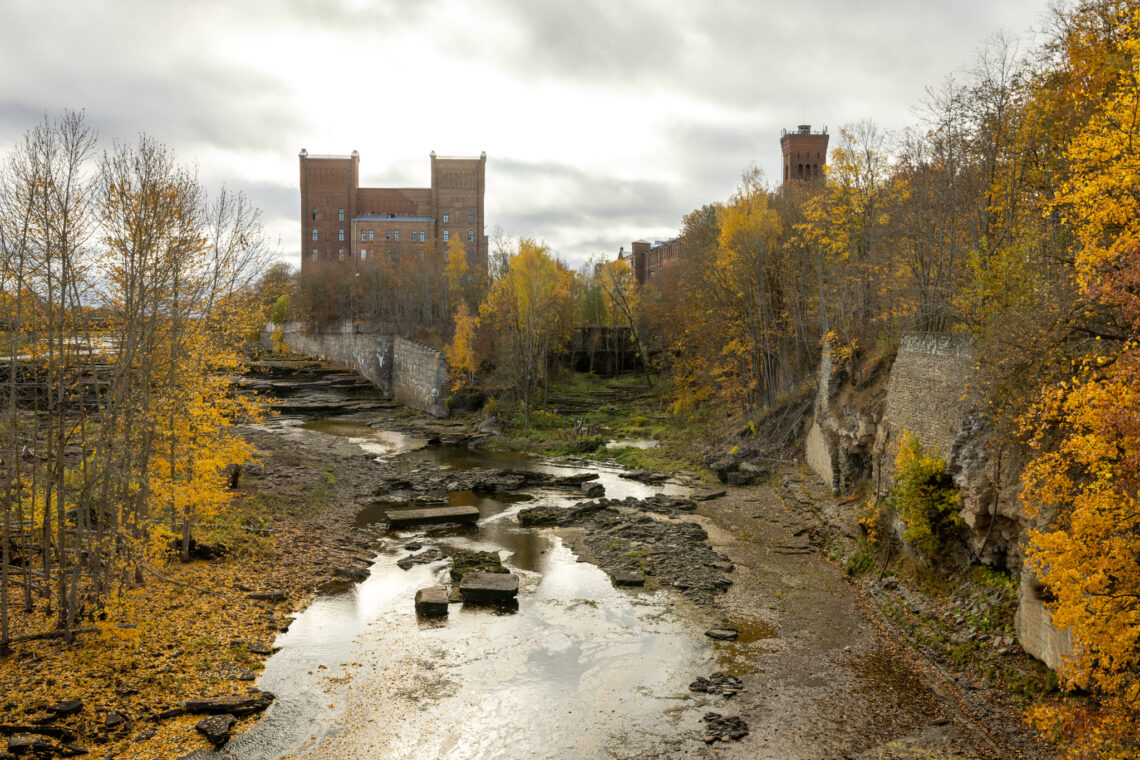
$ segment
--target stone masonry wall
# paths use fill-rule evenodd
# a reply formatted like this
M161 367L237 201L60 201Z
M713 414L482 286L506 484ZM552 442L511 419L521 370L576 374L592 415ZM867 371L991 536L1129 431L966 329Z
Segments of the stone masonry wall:
M893 471L893 460L904 430L918 437L925 451L938 453L948 461L968 411L969 382L972 377L972 344L968 336L926 333L905 333L902 337L897 356L890 375L885 422L887 427L886 458L887 471Z
M838 491L840 486L838 471L837 453L833 444L823 432L823 427L830 413L830 398L833 384L832 373L833 364L831 351L825 347L822 352L820 366L818 372L818 386L815 401L815 417L809 429L805 447L805 462L824 482L833 491Z
M392 364L392 395L399 401L407 406L419 409L439 417L448 417L449 411L446 405L448 370L446 359L443 353L428 346L396 336L393 341Z
M272 333L282 329L286 346L294 352L352 368L402 404L442 418L450 413L446 405L447 364L443 353L425 345L383 332L359 332L349 323L321 332L306 332L298 322L290 322L279 328L271 324L262 332L263 345L272 347Z
M971 398L974 374L972 344L967 336L923 333L904 334L890 377L878 467L884 468L883 483L889 482L896 454L904 429L919 437L926 452L936 451L944 458L963 499L960 514L966 526L963 536L972 560L1021 573L1016 629L1022 648L1055 669L1074 645L1070 631L1054 627L1036 579L1023 563L1023 539L1029 527L1042 527L1049 519L1039 520L1036 525L1027 517L1020 501L1021 460L1016 444L1003 444Z

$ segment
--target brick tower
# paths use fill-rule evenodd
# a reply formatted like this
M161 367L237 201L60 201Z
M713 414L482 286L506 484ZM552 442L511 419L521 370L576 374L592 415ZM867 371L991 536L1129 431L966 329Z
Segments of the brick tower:
M798 125L794 132L783 130L780 142L783 155L783 180L785 184L792 180L814 180L822 178L827 156L828 136L826 127L817 132L812 132L811 125Z

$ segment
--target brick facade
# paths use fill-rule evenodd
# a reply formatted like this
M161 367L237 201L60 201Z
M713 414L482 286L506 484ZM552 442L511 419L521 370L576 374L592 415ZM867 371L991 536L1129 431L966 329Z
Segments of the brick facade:
M783 156L783 180L785 184L792 180L813 180L822 178L826 164L828 143L829 138L826 129L812 133L810 125L799 125L794 132L783 131L780 142Z
M317 156L302 150L299 155L301 203L302 277L309 268L330 262L368 260L382 255L393 261L411 255L423 255L425 247L436 241L442 247L455 238L462 244L473 266L485 267L487 258L484 211L486 153L477 158L438 157L433 151L430 160L431 187L425 188L359 188L359 154L355 151L349 156Z
M632 268L636 279L639 285L643 285L655 275L670 261L681 258L682 250L681 238L675 238L667 241L658 241L652 244L643 240L634 241L629 252L619 251L619 259L627 260Z

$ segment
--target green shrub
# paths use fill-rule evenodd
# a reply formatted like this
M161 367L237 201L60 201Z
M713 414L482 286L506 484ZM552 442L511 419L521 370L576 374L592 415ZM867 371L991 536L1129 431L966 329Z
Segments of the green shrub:
M276 325L283 325L287 320L290 312L291 300L290 295L281 295L275 302L271 308L270 313L271 322Z
M958 514L960 495L946 471L946 463L938 454L924 455L919 439L905 430L895 462L895 480L887 503L902 520L905 526L902 538L926 557L936 557L944 547L946 540L962 522Z

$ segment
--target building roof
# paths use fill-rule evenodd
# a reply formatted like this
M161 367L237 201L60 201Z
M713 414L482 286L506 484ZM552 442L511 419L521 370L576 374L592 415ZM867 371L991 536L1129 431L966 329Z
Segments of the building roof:
M362 214L354 217L352 221L379 222L434 222L434 217L427 215L378 214Z

